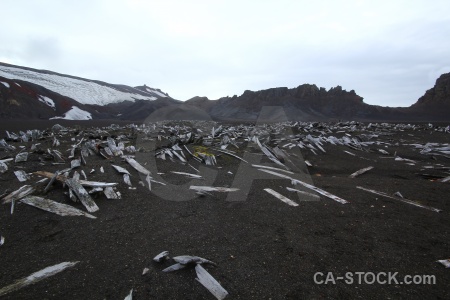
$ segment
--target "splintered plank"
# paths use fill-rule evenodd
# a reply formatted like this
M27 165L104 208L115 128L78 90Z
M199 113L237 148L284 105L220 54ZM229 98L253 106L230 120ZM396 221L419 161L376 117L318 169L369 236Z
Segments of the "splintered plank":
M279 177L291 180L292 184L300 184L307 188L312 190L322 195L342 204L344 204L348 203L348 201L341 198L328 192L309 184L301 181L297 179L292 178L286 175L277 173L269 170L261 169L257 169L259 170Z
M29 196L22 199L21 198L21 202L49 212L51 212L61 216L83 216L94 219L97 217L91 215L69 205L64 204L48 199L40 197L34 196Z
M278 168L262 165L252 164L252 167L265 169L269 169L271 170L284 172L290 174L294 174L294 173L288 170L286 170Z
M173 171L170 172L172 173L182 175L192 178L197 179L202 179L203 177L199 175L183 172Z
M129 293L124 299L125 300L132 300L133 296L132 298L133 290L132 288Z
M258 138L256 138L256 142L257 144L265 155L271 160L277 164L284 167L286 169L288 169L289 168L277 159L269 150L267 146L261 144Z
M80 183L80 181L74 179L68 178L64 181L70 189L74 192L81 202L86 208L89 212L94 212L99 210L99 208L98 207L89 194Z
M378 195L386 197L392 199L396 200L412 205L426 209L436 212L441 212L442 210L432 207L424 205L421 204L415 201L404 198L396 197L394 197L383 192L376 191L371 189L369 189L359 186L355 187L357 188L371 193Z
M216 192L232 192L237 191L240 189L236 188L216 187L202 186L190 186L190 189L198 191L211 192L215 191Z
M28 180L29 178L29 176L25 171L21 170L16 170L18 171L14 171L14 173L17 178L20 182L24 182Z
M180 263L175 263L177 264L174 264L162 270L162 272L171 272L186 268L187 266L188 265L184 265Z
M126 174L131 175L125 168L115 165L112 164L111 166L119 173L122 174Z
M446 259L442 260L438 260L437 262L441 263L443 265L447 268L450 268L450 259Z
M89 187L112 187L118 185L118 183L112 183L100 182L83 180L79 180L79 182L82 186ZM33 174L45 177L50 179L55 176L54 175L54 174L49 172L43 171L37 171ZM62 175L58 175L54 178L60 182L65 183L66 179L68 178Z
M222 287L218 281L214 278L199 264L197 264L195 268L197 276L196 280L206 288L219 300L221 300L225 298L228 294L228 292Z
M291 206L298 206L298 203L295 202L288 198L273 190L269 188L265 188L264 190L270 194L274 196L283 202Z
M357 171L353 173L348 177L352 178L356 178L355 177L365 173L374 168L373 166L369 166L369 167L364 168Z
M24 152L17 154L15 158L15 163L22 162L26 162L28 158L28 152Z
M296 189L290 188L291 187L286 187L287 190L292 192L296 192L303 195L310 196L316 198L320 200L320 196L319 196L315 194L310 193Z
M6 204L16 200L18 200L33 193L35 191L35 187L29 185L25 185L18 189L19 190L14 191L6 196L3 200L3 204Z
M223 150L215 148L214 150L228 155L236 158L244 162L248 163L249 162L240 157L230 152Z
M65 262L45 268L30 275L24 278L18 280L14 283L0 289L0 297L14 291L18 290L24 287L38 282L44 279L54 275L68 268L75 266L79 262L77 261L75 262Z
M106 187L103 192L104 192L104 193L108 200L109 199L121 199L121 196L114 191L112 187Z
M150 175L151 173L150 171L145 168L135 160L132 158L130 158L126 157L125 160L136 170L140 173L144 174L145 175Z

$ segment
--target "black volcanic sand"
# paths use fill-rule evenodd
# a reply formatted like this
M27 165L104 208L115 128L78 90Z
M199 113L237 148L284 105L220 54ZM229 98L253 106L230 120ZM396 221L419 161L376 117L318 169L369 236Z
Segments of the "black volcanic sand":
M253 181L246 201L230 201L235 196L212 192L213 196L195 197L188 201L172 201L164 199L138 184L141 179L136 171L118 157L107 160L99 156L88 156L88 165L81 167L92 181L119 182L122 200L108 200L102 195L94 199L101 210L93 214L98 218L63 217L22 204L16 204L14 214L10 215L10 205L0 205L0 234L5 237L5 244L0 247L0 288L41 269L66 261L80 261L77 265L42 281L6 295L1 299L124 299L133 288L133 299L215 299L213 295L195 280L195 270L191 268L170 273L160 271L174 262L154 263L151 258L167 249L171 256L188 254L200 256L216 262L218 266L204 266L229 293L228 299L323 299L327 298L396 299L450 299L450 270L435 261L450 258L450 182L444 183L423 178L415 173L446 174L443 170L420 170L425 165L450 167L450 159L437 155L434 160L405 144L432 142L448 143L450 135L429 130L416 131L406 130L379 139L395 144L384 149L405 158L417 161L415 167L377 153L356 151L343 146L325 145L326 154L315 155L309 151L302 150L303 157L314 165L308 169L314 185L349 201L344 205L322 196L320 201L298 201L299 197L284 188L291 185L289 180L269 176ZM397 279L401 282L404 275L435 275L435 285L378 284L357 283L357 274L353 284L347 284L342 280L319 285L314 283L315 272L333 272L334 276L345 276L346 272L398 272ZM19 164L9 163L9 170L0 176L0 195L7 189L14 190L25 184L18 181L12 171L22 169L31 172L41 170L52 172L67 166L55 166L48 162L40 166L37 154L30 154L28 162ZM194 173L193 169L176 162L157 160L158 169L163 179L173 184L204 185L204 181L185 179L182 175L170 174L172 170ZM223 154L217 158L219 174L213 186L233 186L240 162ZM404 197L444 210L438 213L356 189L357 185L392 194L399 190ZM46 197L85 210L81 204L71 202L61 184L56 183ZM132 173L131 180L136 189L128 189L119 174L111 167L111 162L126 168ZM265 192L263 188L271 188L298 202L299 207L291 207ZM249 146L238 151L238 155L261 158L259 149ZM376 168L354 179L347 177L355 171L371 165ZM63 154L70 148L72 135L60 140ZM41 141L42 149L51 148L52 138ZM13 153L0 152L0 160L15 154L18 150ZM10 125L1 128L16 132L21 128ZM154 152L138 154L150 159ZM40 179L34 175L27 183L32 183ZM194 167L199 168L197 161L189 160ZM143 276L143 268L148 268L149 272ZM99 173L100 166L104 167L105 173ZM355 157L343 151L355 152ZM17 147L23 144L10 142ZM88 174L93 167L96 172ZM269 164L264 158L261 163Z

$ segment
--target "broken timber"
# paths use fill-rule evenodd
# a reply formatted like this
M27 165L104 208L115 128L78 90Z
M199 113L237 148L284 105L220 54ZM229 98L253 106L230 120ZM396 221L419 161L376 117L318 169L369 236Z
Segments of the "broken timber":
M190 189L198 191L211 192L215 191L218 192L232 192L237 191L240 189L236 188L216 187L202 186L190 186L189 190Z
M200 265L196 265L195 269L196 271L197 276L196 280L200 283L212 293L217 299L221 300L225 298L228 294L228 292L221 286L219 282L215 279Z
M3 200L3 204L6 204L20 199L31 194L36 191L35 187L29 185L25 185L18 189L19 190L14 191L6 196Z
M357 186L357 188L371 193L386 197L392 199L396 200L409 204L426 209L436 212L441 212L442 210L432 207L420 204L420 203L405 198L395 197L389 195L383 192L376 191L371 189L369 189L359 186Z
M89 212L94 212L99 210L99 208L98 207L89 194L80 183L80 181L74 179L68 178L64 181L70 189L74 192L81 202L86 208Z
M283 202L291 206L298 206L298 203L295 202L286 197L275 191L269 188L265 188L264 190L277 198Z
M145 168L135 160L133 158L125 157L125 160L136 170L140 173L144 174L145 175L150 175L151 173L150 171Z
M365 173L370 170L374 168L373 166L369 166L369 167L364 168L357 171L353 173L348 177L350 178L355 178L355 177Z
M286 175L277 173L269 170L262 169L258 169L258 170L277 176L287 179L291 180L293 184L300 184L307 188L312 190L335 201L340 202L338 203L344 204L348 203L348 201L341 198L325 191L312 185L308 184L297 179L292 178Z
M21 198L21 202L49 212L51 212L61 216L83 216L94 219L97 217L91 215L69 205L60 203L52 200L40 197L34 196L29 196L22 199Z
M0 289L0 297L14 291L18 290L26 286L33 284L42 280L46 278L54 275L68 268L72 267L78 263L78 261L74 262L65 262L45 268L30 275L24 278L18 280L14 283Z
M79 182L82 186L89 187L112 187L118 185L118 183L113 183L99 182L93 181L79 180ZM45 177L51 179L54 175L53 173L42 171L37 171L33 174ZM59 182L65 183L67 177L66 177L62 175L57 175L56 178Z

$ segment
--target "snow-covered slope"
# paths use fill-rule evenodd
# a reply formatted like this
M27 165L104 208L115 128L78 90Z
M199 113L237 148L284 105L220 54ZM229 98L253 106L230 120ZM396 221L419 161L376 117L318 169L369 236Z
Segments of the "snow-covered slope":
M82 110L75 106L73 106L69 111L65 113L63 117L54 117L49 119L57 119L76 120L91 120L92 118L91 114L88 112Z
M145 100L155 100L159 98L166 97L166 95L156 90L148 88L144 91L129 87L122 89L113 85L106 84L100 84L96 82L85 79L69 77L61 74L50 73L42 71L2 65L0 63L0 76L10 79L21 80L42 86L52 91L71 98L82 104L90 104L105 105L111 103L116 103L124 101Z

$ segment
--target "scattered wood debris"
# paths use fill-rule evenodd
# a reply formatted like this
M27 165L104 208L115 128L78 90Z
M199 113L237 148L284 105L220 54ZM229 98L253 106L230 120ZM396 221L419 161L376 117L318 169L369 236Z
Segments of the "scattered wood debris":
M344 204L348 203L348 201L341 198L325 191L312 185L308 184L297 179L294 179L286 175L281 174L268 170L262 169L258 169L258 170L277 176L287 179L291 180L291 181L295 186L295 184L299 184L320 194L329 198L342 204Z
M84 212L69 205L56 202L52 200L40 197L34 196L28 196L21 199L20 202L36 207L43 210L57 214L61 216L84 216L90 218L95 219L96 217L90 214Z
M113 187L118 185L118 183L111 183L101 182L82 180L81 179L77 181L83 186L86 187ZM53 174L48 172L42 171L37 171L33 173L37 175L43 176L50 179L55 175ZM55 179L63 183L67 180L67 177L63 175L56 175Z

